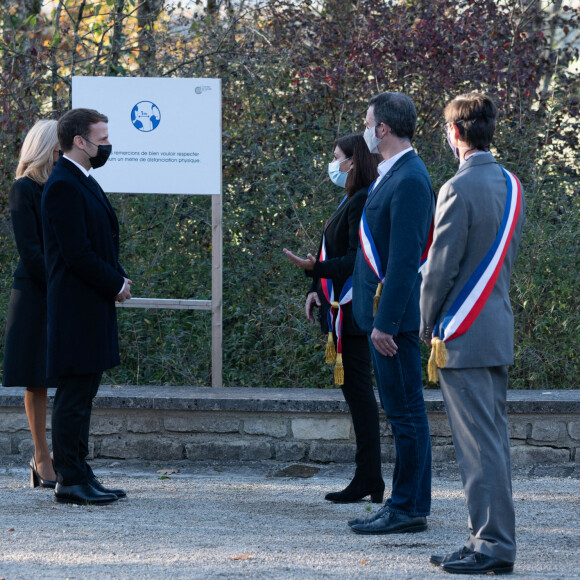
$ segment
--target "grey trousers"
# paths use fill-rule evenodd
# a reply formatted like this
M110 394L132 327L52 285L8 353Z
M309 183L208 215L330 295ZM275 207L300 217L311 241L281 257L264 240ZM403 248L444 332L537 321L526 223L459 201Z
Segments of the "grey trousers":
M458 462L468 509L470 535L465 544L465 548L508 562L514 562L516 554L515 529L515 517L512 496L510 448L506 406L507 384L507 366L455 369L439 369L439 377Z

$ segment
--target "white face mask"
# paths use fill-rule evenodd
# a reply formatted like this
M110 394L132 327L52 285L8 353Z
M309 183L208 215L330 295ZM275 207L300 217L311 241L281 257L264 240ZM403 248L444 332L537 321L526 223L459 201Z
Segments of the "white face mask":
M328 173L331 180L334 184L340 187L345 187L348 174L348 171L343 173L340 169L340 166L343 161L347 161L349 158L342 160L335 160L328 164Z
M378 149L378 145L381 143L382 139L376 137L376 125L365 129L363 136L368 148L371 153L379 153Z
M458 147L452 144L449 134L450 133L446 130L447 141L449 146L453 153L456 159L458 160L460 159Z

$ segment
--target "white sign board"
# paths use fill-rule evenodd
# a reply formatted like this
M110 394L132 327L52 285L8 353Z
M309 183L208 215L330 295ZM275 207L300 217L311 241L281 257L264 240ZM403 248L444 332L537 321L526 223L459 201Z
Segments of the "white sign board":
M108 117L109 138L113 147L112 154L105 166L95 171L95 177L106 192L126 193L197 194L221 195L221 83L218 79L93 77L72 77L72 106L96 109Z

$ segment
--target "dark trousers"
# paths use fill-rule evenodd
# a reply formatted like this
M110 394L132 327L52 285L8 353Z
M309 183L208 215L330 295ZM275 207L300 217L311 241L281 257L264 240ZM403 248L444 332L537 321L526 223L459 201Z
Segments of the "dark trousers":
M355 460L356 466L355 479L363 484L372 484L378 481L382 481L380 447L380 439L378 407L371 379L371 363L369 347L366 335L344 335L342 338L343 350L344 380L342 391L351 413L356 441L356 453Z
M89 451L88 446L90 423L93 400L97 393L101 379L102 373L76 375L58 378L58 385L54 400L52 416L52 438L54 465L57 476L57 481L63 485L75 485L85 483L94 475L86 460Z
M430 433L422 387L420 350L418 332L395 335L394 340L398 347L397 353L394 357L385 356L376 351L369 334L368 338L380 399L393 433L395 448L395 460L391 496L387 501L391 511L412 516L426 516L430 514L431 494L431 450Z

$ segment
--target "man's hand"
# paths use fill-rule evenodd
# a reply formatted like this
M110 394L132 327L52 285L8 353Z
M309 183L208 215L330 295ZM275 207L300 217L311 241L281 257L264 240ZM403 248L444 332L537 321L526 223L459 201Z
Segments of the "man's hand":
M122 291L116 296L115 297L115 301L121 303L131 298L130 285L131 287L132 282L129 278L124 278L124 285Z
M382 355L391 357L395 355L398 349L398 347L395 342L392 335L383 332L375 328L374 328L371 334L371 339L376 350Z
M429 347L431 347L431 343L432 343L431 339L427 339L421 338L422 342Z
M321 303L317 293L315 292L310 292L307 296L305 306L305 310L306 318L312 323L316 322L313 313L313 309L316 307L320 307Z
M293 263L298 267L304 270L308 270L309 271L313 269L316 262L316 260L310 253L307 255L307 259L303 259L297 256L290 251L285 248L283 250L286 255L290 260Z

